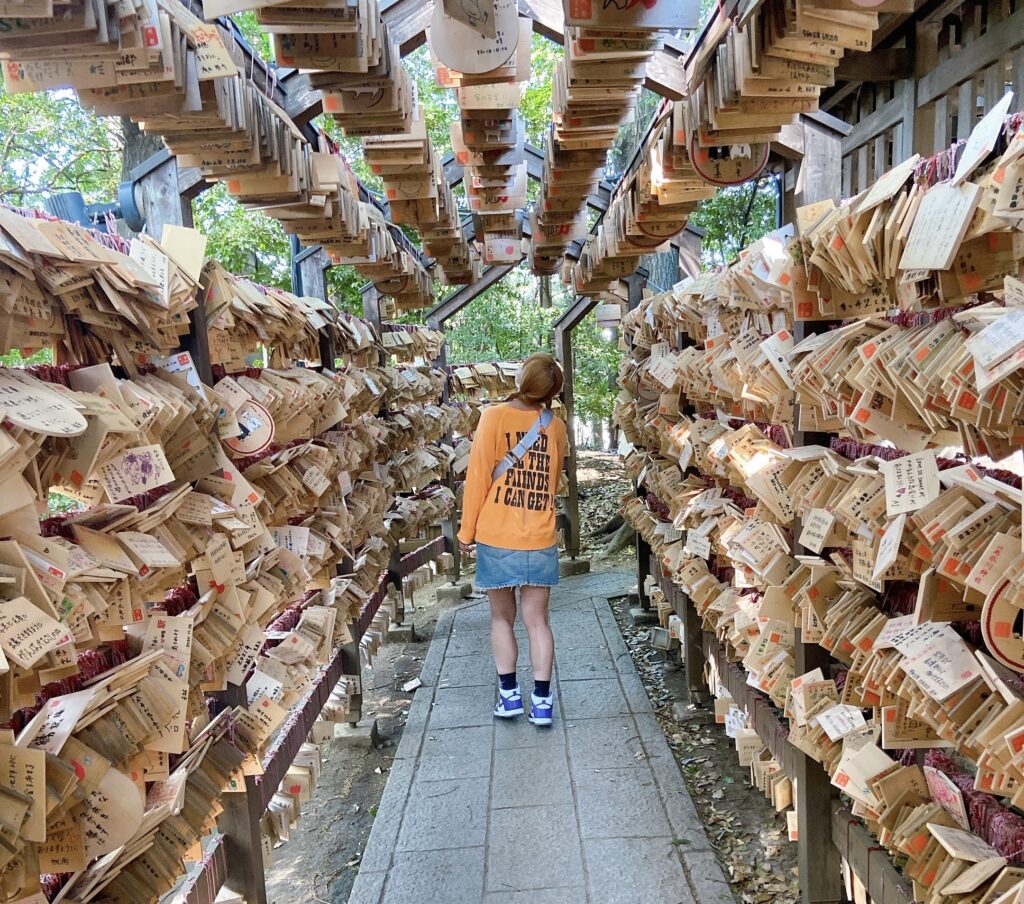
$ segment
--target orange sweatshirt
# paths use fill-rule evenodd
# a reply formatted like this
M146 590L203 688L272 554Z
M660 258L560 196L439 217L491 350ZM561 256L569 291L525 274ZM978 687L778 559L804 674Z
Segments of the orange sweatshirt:
M567 449L566 424L556 416L519 463L504 473L492 486L491 475L497 463L531 428L540 413L535 410L521 410L503 402L485 409L474 435L464 489L462 519L458 539L464 543L478 542L500 548L522 550L544 549L555 544L555 496Z

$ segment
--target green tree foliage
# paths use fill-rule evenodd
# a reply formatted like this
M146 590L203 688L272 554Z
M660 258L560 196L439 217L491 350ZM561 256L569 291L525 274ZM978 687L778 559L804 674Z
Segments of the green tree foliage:
M0 202L16 206L41 207L43 199L54 192L81 191L88 203L114 200L119 179L122 148L119 122L115 119L99 118L81 106L71 91L57 91L34 94L7 94L0 81Z
M559 307L543 308L538 304L539 290L536 278L520 265L499 282L489 288L448 322L448 359L450 363L465 363L521 360L536 351L550 351L550 326L560 311Z
M270 39L269 35L262 31L258 23L255 11L244 11L235 14L231 17L249 46L257 52L262 59L269 61L273 59L271 52Z
M0 202L37 205L48 192L77 188L91 201L114 199L124 144L118 119L100 119L83 109L69 91L36 95L0 96ZM449 356L452 361L519 359L538 349L550 349L550 323L571 300L555 279L552 307L539 306L539 282L522 267L478 298L450 322ZM277 221L239 206L217 185L194 202L195 225L209 236L209 252L231 269L264 284L288 287L290 280L288 239ZM773 186L766 180L755 195L749 218L745 213L750 189L726 190L696 213L693 220L708 231L706 263L714 266L734 255L743 236L747 242L774 226ZM616 339L601 335L591 315L576 328L576 410L583 419L609 418L615 394L608 384L622 357ZM428 49L422 46L404 60L437 155L443 158L451 149L449 126L459 115L453 91L436 87ZM551 124L551 77L562 48L536 33L531 42L531 77L524 87L520 109L529 143L543 146ZM616 175L630 158L660 98L644 90L633 123L624 128L610 159L609 175ZM342 266L327 270L329 296L339 308L361 315L363 278L354 268ZM370 189L380 191L383 182L364 163L360 139L344 137L330 117L320 116L315 122L336 140L355 171ZM250 12L233 17L244 38L267 59L270 45ZM438 297L456 288L438 287ZM715 0L701 0L709 12ZM420 314L401 318L416 321Z
M702 256L705 267L716 268L724 266L734 259L743 247L776 228L778 183L773 175L764 175L751 183L719 190L713 198L702 202L691 218L691 222L706 232L702 242Z
M326 272L326 278L328 297L336 308L357 316L362 317L364 312L361 292L361 288L366 282L365 278L353 267L345 265L331 267Z
M573 334L575 407L575 413L581 419L592 422L596 419L609 420L612 416L617 390L612 388L612 378L617 376L619 365L623 356L615 331L598 327L595 315L592 311L579 324Z
M278 220L245 209L227 195L221 182L198 197L193 203L194 225L208 237L207 254L218 259L231 272L246 276L259 283L284 288L290 288L290 262L288 238Z
M537 147L544 147L552 120L551 107L551 80L555 64L563 55L563 48L538 34L533 34L531 46L531 76L523 91L520 107L520 113L524 121L527 141Z
M449 363L520 360L537 351L554 352L551 343L551 325L572 301L572 295L552 280L552 307L541 308L539 279L520 266L468 305L447 323ZM614 335L598 328L592 312L574 330L574 378L576 415L587 420L611 418L616 392L611 388L609 378L616 374L623 354Z
M20 350L16 349L0 356L0 366L7 367L25 367L30 365L43 364L53 364L53 350L49 348L45 348L38 351L27 357L23 357Z

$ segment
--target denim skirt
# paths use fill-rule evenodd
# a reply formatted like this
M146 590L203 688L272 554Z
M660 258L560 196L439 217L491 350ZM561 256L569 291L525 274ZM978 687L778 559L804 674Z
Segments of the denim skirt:
M476 549L477 569L474 583L478 590L487 590L518 587L523 585L553 587L559 583L559 572L558 549L556 545L541 550L516 550L500 548L478 543Z

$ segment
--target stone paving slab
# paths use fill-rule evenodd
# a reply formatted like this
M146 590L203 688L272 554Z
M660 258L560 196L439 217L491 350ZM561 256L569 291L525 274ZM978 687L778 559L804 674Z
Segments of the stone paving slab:
M425 659L421 679L348 904L733 904L732 896L608 605L608 597L624 593L635 577L624 571L605 571L564 579L553 595L551 619L556 638L555 725L541 729L521 718L501 721L491 718L496 683L489 647L487 601L471 601L442 615ZM520 627L520 680L526 698L532 687L525 634Z

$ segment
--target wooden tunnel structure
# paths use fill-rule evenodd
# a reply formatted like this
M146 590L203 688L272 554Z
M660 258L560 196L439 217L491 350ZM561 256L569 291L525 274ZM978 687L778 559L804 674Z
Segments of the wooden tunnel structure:
M1008 88L1024 96L1024 6L1017 0L918 0L913 13L884 14L871 51L845 57L835 73L835 84L822 92L819 110L797 116L771 145L768 167L779 187L778 225L793 220L798 207L857 194L897 163L918 152L926 156L968 136L980 118ZM702 628L694 607L658 566L647 543L637 534L637 583L640 596L653 580L685 620L684 656L688 686L696 698L703 693L703 664L714 660L734 698L749 705L755 727L773 742L768 745L800 790L797 802L802 899L807 904L836 904L843 900L840 859L846 860L877 904L911 904L913 891L873 839L837 801L825 770L784 741L783 721L750 692L743 673ZM262 789L255 783L230 803L225 837L211 853L217 869L227 873L253 904L266 901L258 825L274 783L267 781ZM181 168L172 154L162 150L133 170L150 235L160 235L164 224L193 226L192 201L210 186L196 169ZM311 136L313 119L322 112L322 96L300 70L274 70L241 41L250 71L264 73L273 99L299 129ZM690 48L670 37L648 65L645 86L666 100L682 100L687 92L686 65L712 31L710 21ZM435 0L381 0L381 18L404 56L425 44ZM564 405L570 426L574 415L574 332L599 300L580 295L554 320L551 344L565 374ZM477 281L456 289L424 313L425 326L443 331L451 319L521 265L522 261L486 267ZM298 295L328 299L326 272L333 264L323 247L292 245L292 290ZM568 500L558 519L569 558L578 559L581 549L576 441L569 427ZM518 14L532 19L536 33L560 44L565 40L561 0L518 0ZM689 225L668 243L677 281L700 272L702 233ZM205 316L200 304L188 340L201 379L212 382ZM340 675L358 668L358 652L350 647L332 663L316 690L327 694ZM670 289L672 285L648 286L650 273L642 267L623 280L631 310L642 304L647 288ZM620 187L604 179L586 201L598 227ZM796 643L796 670L800 675L828 661L820 646ZM364 317L381 333L380 296L370 282L361 291ZM444 537L432 541L431 554L446 546L459 570L453 518L443 525ZM528 178L539 181L543 172L544 150L525 146ZM757 4L748 0L722 0L718 15L731 19ZM431 262L392 224L394 241L428 267ZM442 162L448 186L462 182L463 171L451 155ZM317 712L314 699L290 733L303 738ZM393 561L389 570L400 579L422 562L408 557ZM388 205L362 186L360 195L388 216ZM335 358L329 343L320 349L325 362ZM642 140L622 177L634 167L643 144ZM578 241L565 256L579 257L582 245ZM471 218L462 225L471 238L475 227ZM816 440L797 432L797 444ZM443 346L436 365L447 364ZM522 233L529 237L529 220L524 218Z

